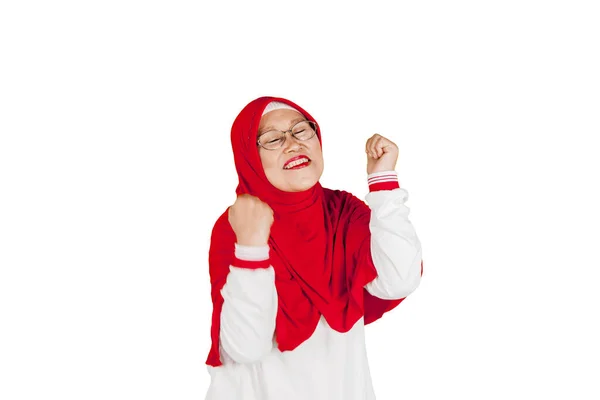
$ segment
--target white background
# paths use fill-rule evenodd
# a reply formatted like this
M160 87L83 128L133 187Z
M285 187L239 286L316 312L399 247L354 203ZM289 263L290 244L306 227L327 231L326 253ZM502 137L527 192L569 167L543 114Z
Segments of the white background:
M600 399L599 211L600 57L600 15L592 1L492 1L330 2L231 2L123 1L55 2L5 1L0 7L0 374L1 399L203 399L210 380L204 363L208 352L211 307L207 261L210 232L215 219L232 203L237 182L229 139L231 123L244 104L261 95L283 96L306 108L322 126L325 168L321 183L326 187L349 190L362 199L367 192L364 143L375 131L394 140L401 150L397 167L401 186L408 190L411 219L422 241L425 272L421 286L398 308L367 329L368 351L377 399Z

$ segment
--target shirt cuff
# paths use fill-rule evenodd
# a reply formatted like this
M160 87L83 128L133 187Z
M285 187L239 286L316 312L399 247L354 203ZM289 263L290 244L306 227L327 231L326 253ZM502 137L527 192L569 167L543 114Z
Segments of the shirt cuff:
M373 173L368 175L368 183L370 192L385 190L391 190L399 188L399 184L398 177L396 171L384 171Z
M269 251L270 249L268 245L260 246L250 246L240 245L236 243L235 246L235 253L233 262L233 266L243 268L253 269L260 268L266 268L270 266L269 257Z

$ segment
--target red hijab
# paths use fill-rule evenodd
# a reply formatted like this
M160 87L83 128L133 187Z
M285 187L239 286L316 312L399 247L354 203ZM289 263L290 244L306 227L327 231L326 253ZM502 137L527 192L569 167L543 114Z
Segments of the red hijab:
M347 333L362 316L365 324L371 323L396 306L403 300L383 300L370 295L363 287L377 276L371 257L369 221L371 211L366 204L348 192L323 188L319 183L305 192L284 192L274 187L268 180L263 170L256 142L257 133L263 110L272 101L282 102L293 107L310 120L315 120L305 110L287 99L272 97L261 97L248 104L235 119L230 134L239 183L235 193L255 195L274 210L274 219L268 244L270 248L270 265L274 267L278 302L275 333L278 348L282 351L293 350L312 335L322 314L332 329ZM219 350L220 316L223 300L221 293L234 258L235 235L228 221L227 209L216 222L212 232L209 259L213 307L211 334L212 345L206 364L213 366L221 365ZM322 144L320 127L316 135Z

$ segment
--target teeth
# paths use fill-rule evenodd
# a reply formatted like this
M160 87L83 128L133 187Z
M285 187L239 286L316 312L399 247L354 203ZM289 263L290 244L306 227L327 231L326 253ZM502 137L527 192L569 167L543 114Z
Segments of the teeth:
M288 163L285 168L288 169L304 163L309 161L307 160L309 159L304 158Z

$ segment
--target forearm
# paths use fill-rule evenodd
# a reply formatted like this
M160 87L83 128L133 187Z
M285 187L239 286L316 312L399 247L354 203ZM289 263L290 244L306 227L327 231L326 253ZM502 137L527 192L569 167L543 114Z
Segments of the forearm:
M244 266L231 265L226 283L221 291L224 300L221 316L220 340L222 348L228 357L239 363L248 363L257 361L270 352L273 346L273 338L277 309L277 293L275 285L275 276L273 267L268 264L269 246L242 246L236 245L236 263Z
M404 204L408 198L408 192L404 189L399 187L395 172L391 171L386 173L369 175L370 191L365 198L371 209L371 217L369 226L371 233L371 257L378 274L377 278L364 287L373 295L383 299L400 299L405 297L415 290L420 284L422 255L421 245L414 228L408 217L410 209Z

